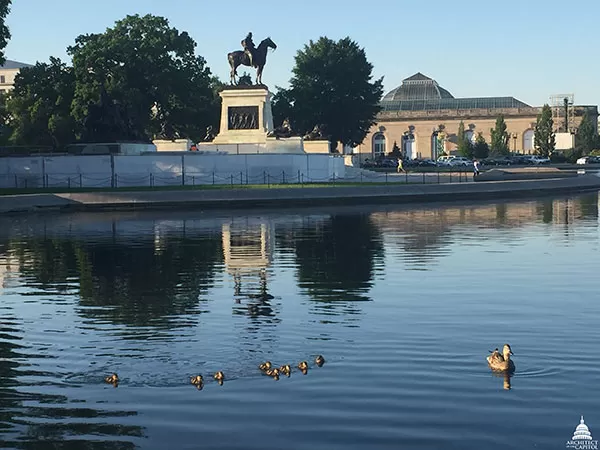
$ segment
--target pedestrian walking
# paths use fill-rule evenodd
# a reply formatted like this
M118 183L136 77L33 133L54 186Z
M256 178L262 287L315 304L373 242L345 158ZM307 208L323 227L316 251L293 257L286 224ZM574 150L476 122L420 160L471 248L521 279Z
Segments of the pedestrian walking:
M480 173L480 164L478 160L476 158L473 163L473 175L475 179Z
M404 172L402 173L406 173L403 167L403 160L402 158L398 158L397 165L397 173Z

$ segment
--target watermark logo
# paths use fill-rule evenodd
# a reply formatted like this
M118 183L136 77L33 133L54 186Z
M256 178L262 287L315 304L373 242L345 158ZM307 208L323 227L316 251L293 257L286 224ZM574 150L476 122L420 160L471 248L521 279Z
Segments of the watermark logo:
M598 441L593 439L592 435L587 425L585 424L583 415L581 416L580 423L576 428L571 440L566 442L566 449L583 450L598 450Z

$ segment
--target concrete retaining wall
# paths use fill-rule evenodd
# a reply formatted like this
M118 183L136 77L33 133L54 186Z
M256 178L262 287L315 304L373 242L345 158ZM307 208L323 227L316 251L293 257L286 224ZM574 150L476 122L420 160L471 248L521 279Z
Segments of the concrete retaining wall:
M18 157L0 158L0 188L73 187L122 187L221 184L262 184L324 182L345 177L345 167L343 157L325 154L200 154L187 152L180 154L169 153L131 156L123 155L102 155L39 157Z

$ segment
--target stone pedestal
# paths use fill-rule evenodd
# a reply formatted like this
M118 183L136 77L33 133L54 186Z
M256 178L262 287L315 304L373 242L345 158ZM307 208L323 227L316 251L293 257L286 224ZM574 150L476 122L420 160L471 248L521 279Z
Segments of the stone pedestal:
M305 140L303 143L304 151L307 153L315 153L330 154L330 144L329 140Z
M266 144L266 134L274 130L271 106L271 94L265 86L249 86L247 87L230 87L219 93L222 99L220 131L217 137L213 140L212 144Z
M154 140L153 143L156 147L156 151L189 151L193 143L190 139L178 139L174 140Z

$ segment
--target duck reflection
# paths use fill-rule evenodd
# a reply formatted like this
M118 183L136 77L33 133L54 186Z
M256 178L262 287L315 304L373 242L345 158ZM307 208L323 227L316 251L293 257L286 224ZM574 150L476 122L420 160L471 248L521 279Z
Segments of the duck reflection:
M512 388L511 379L514 375L514 373L504 372L492 372L492 375L497 378L502 378L503 380L503 389L506 390L511 390Z

